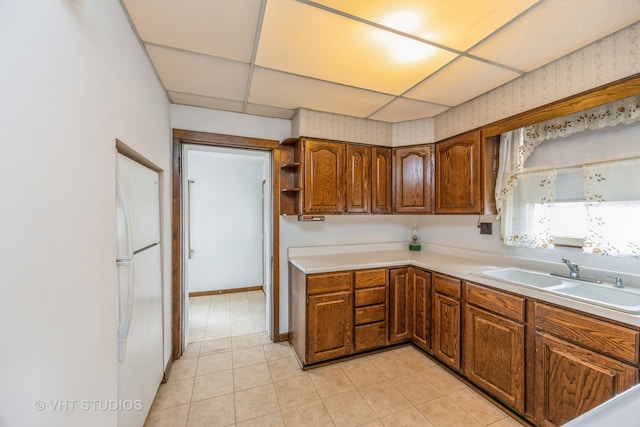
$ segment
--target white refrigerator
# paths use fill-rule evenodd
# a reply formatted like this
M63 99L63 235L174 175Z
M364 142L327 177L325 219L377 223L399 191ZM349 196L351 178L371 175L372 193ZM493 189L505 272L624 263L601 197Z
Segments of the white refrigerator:
M163 376L163 340L162 285L160 241L160 224L159 177L158 173L117 152L116 179L116 217L117 243L116 266L117 271L118 345L118 427L139 427L143 425Z

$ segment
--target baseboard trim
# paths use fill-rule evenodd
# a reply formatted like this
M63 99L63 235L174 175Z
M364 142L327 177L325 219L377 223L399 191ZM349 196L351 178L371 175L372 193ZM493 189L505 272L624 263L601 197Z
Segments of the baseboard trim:
M167 383L173 364L174 360L173 353L169 356L169 360L165 369L163 375L161 383Z
M288 333L282 333L277 336L278 342L288 341L289 339L290 334Z
M255 286L240 288L227 289L219 290L204 291L194 292L189 292L189 297L207 296L231 293L237 293L242 292L262 290L264 292L263 286L259 285L260 286Z

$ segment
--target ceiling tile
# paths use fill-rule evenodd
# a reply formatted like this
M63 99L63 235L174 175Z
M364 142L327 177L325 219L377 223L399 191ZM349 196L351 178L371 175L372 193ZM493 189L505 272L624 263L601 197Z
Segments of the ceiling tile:
M395 122L421 119L431 117L446 111L448 107L410 99L402 98L398 98L381 109L369 117L369 119L390 122Z
M375 91L392 94L400 94L454 58L456 54L349 19L291 0L272 0L267 5L256 60L256 65Z
M156 69L165 87L169 91L197 94L210 97L240 101L244 100L249 70L249 66L241 63L217 59L213 57L150 45L146 45L147 50Z
M406 97L449 106L456 106L479 95L518 77L521 74L469 58L461 57L448 65L403 95Z
M170 98L173 103L178 104L200 107L218 110L238 112L242 112L243 108L243 102L237 101L232 101L221 99L189 94L169 91L168 93Z
M475 48L470 51L471 54L527 72L540 67L640 20L640 2L636 0L582 0L578 2L563 0L548 0L543 3Z
M278 118L290 120L295 115L296 109L284 109L280 108L261 105L251 104L247 104L246 113L249 114L253 114L262 116Z
M350 87L260 68L255 68L249 98L250 103L289 109L295 109L299 107L315 110L364 118L394 98L392 96Z
M411 34L426 40L461 51L468 49L537 2L539 0L484 0L480 1L458 0L390 0L316 0L314 2L405 33Z
M144 42L158 44L250 63L252 55L260 11L260 0L243 0L240 8L237 1L221 0L153 0L123 0L140 36Z

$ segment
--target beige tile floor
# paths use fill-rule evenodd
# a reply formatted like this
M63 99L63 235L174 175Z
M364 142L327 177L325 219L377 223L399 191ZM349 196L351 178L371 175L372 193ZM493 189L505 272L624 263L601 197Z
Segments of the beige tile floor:
M234 328L233 323L220 327L209 319L218 318L217 307L229 310L228 319L233 319L234 306L241 307L237 300L258 301L259 295L200 297L191 300L191 315L202 312L208 307L208 321L195 329L203 329L201 337L190 343L183 357L174 363L168 382L160 387L144 426L233 426L237 427L254 426L266 427L277 426L437 426L489 426L496 427L519 426L517 422L432 361L414 347L410 346L305 371L301 370L288 343L272 343L264 331L241 332L262 321L256 304L257 315L245 308L245 319L236 321L245 326ZM229 332L221 336L223 329Z

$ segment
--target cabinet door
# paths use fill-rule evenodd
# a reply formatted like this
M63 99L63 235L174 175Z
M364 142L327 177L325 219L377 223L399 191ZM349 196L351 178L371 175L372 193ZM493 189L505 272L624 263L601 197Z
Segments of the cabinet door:
M452 213L481 214L483 207L482 192L481 155L480 132L471 132L435 145L435 196L436 200L435 207L435 213Z
M395 211L398 213L432 213L432 197L433 193L432 189L433 179L433 150L431 145L425 146L403 147L395 149L394 161L395 183L394 187L395 195Z
M394 343L409 340L412 336L412 292L409 277L410 268L390 269L389 298L389 342Z
M525 348L525 338L524 325L467 304L465 309L464 336L465 371L470 380L520 413L524 413L524 398L525 386L524 382L525 362L524 354Z
M371 213L392 213L392 148L372 146L371 154L372 161L371 176L371 188L372 200Z
M436 357L456 370L460 370L460 327L461 305L460 300L456 298L436 292L433 292L433 340L432 345L433 351Z
M535 407L536 425L545 426L559 426L602 403L635 384L638 379L638 370L614 359L607 357L539 331L536 335L536 358L535 362L536 376L535 394L536 400Z
M410 276L413 290L414 301L413 320L413 339L414 343L425 350L431 350L431 344L431 273L420 269L410 268L411 272Z
M308 347L307 362L312 363L348 355L351 351L351 332L353 328L353 307L351 290L333 293L308 296L307 317L307 343Z
M371 176L370 166L371 160L371 147L360 145L346 144L347 169L346 184L346 211L352 213L365 213L371 211L371 188L370 190Z
M345 145L337 142L306 139L304 144L305 158L304 167L305 171L304 184L304 207L305 213L343 213L345 204L344 199L345 177L344 169Z

